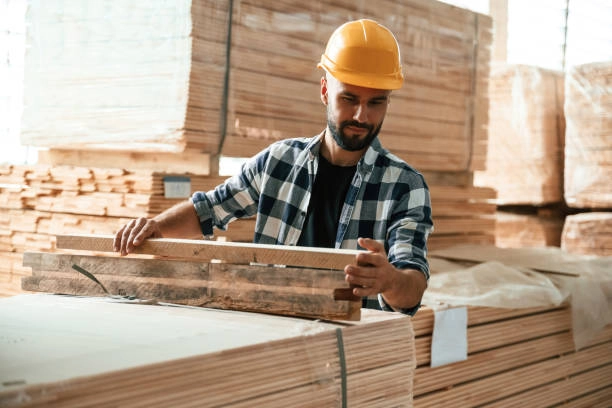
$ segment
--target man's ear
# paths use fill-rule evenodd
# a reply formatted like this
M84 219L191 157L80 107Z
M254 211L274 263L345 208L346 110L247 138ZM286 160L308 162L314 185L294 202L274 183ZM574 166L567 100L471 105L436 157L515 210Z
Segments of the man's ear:
M322 78L321 76L321 99L324 105L328 105L328 94L327 81L324 75Z

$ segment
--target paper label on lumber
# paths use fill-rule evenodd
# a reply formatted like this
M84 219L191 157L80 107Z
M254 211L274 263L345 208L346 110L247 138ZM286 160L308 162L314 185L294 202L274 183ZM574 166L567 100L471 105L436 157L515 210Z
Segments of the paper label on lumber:
M457 362L467 360L467 307L461 307L442 310L434 310L434 324L431 349L431 367L436 367Z
M191 193L191 181L190 177L182 176L167 176L163 178L164 186L164 198L186 198L190 197Z

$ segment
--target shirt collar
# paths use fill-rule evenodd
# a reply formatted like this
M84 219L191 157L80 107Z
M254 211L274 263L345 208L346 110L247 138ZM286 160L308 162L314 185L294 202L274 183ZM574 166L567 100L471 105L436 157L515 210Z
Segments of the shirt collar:
M362 157L357 164L358 171L363 174L371 172L373 169L376 161L380 154L381 154L382 146L377 136L372 142ZM308 145L307 149L309 152L309 159L312 160L318 156L325 129L320 134L314 137Z

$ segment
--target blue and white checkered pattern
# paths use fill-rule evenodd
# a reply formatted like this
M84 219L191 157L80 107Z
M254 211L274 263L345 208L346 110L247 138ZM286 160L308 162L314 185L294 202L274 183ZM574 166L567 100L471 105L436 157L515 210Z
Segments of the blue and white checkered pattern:
M213 226L224 230L228 223L238 218L257 215L254 238L254 243L296 245L304 222L317 169L322 134L316 137L288 139L276 142L246 162L239 173L209 192L196 192L192 198L204 235L213 235ZM400 159L383 148L376 138L359 162L342 210L335 244L336 248L358 249L357 237L372 238L384 244L390 263L399 268L408 268L420 270L429 278L429 269L426 257L426 240L433 228L429 190L422 175ZM389 309L380 296L382 309Z

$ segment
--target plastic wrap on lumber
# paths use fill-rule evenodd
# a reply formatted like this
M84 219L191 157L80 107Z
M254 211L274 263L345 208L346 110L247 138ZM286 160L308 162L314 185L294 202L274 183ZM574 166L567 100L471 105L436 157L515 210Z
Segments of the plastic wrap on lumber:
M490 104L489 115L489 142L487 154L486 170L476 172L474 180L476 185L491 187L497 189L498 195L496 200L497 204L521 204L540 205L558 202L562 199L563 111L563 73L525 65L503 65L492 68L489 89Z
M565 154L565 200L570 207L579 208L593 208L608 209L612 208L612 190L609 185L612 175L612 62L602 62L571 67L566 76L566 86L565 114L567 124Z

